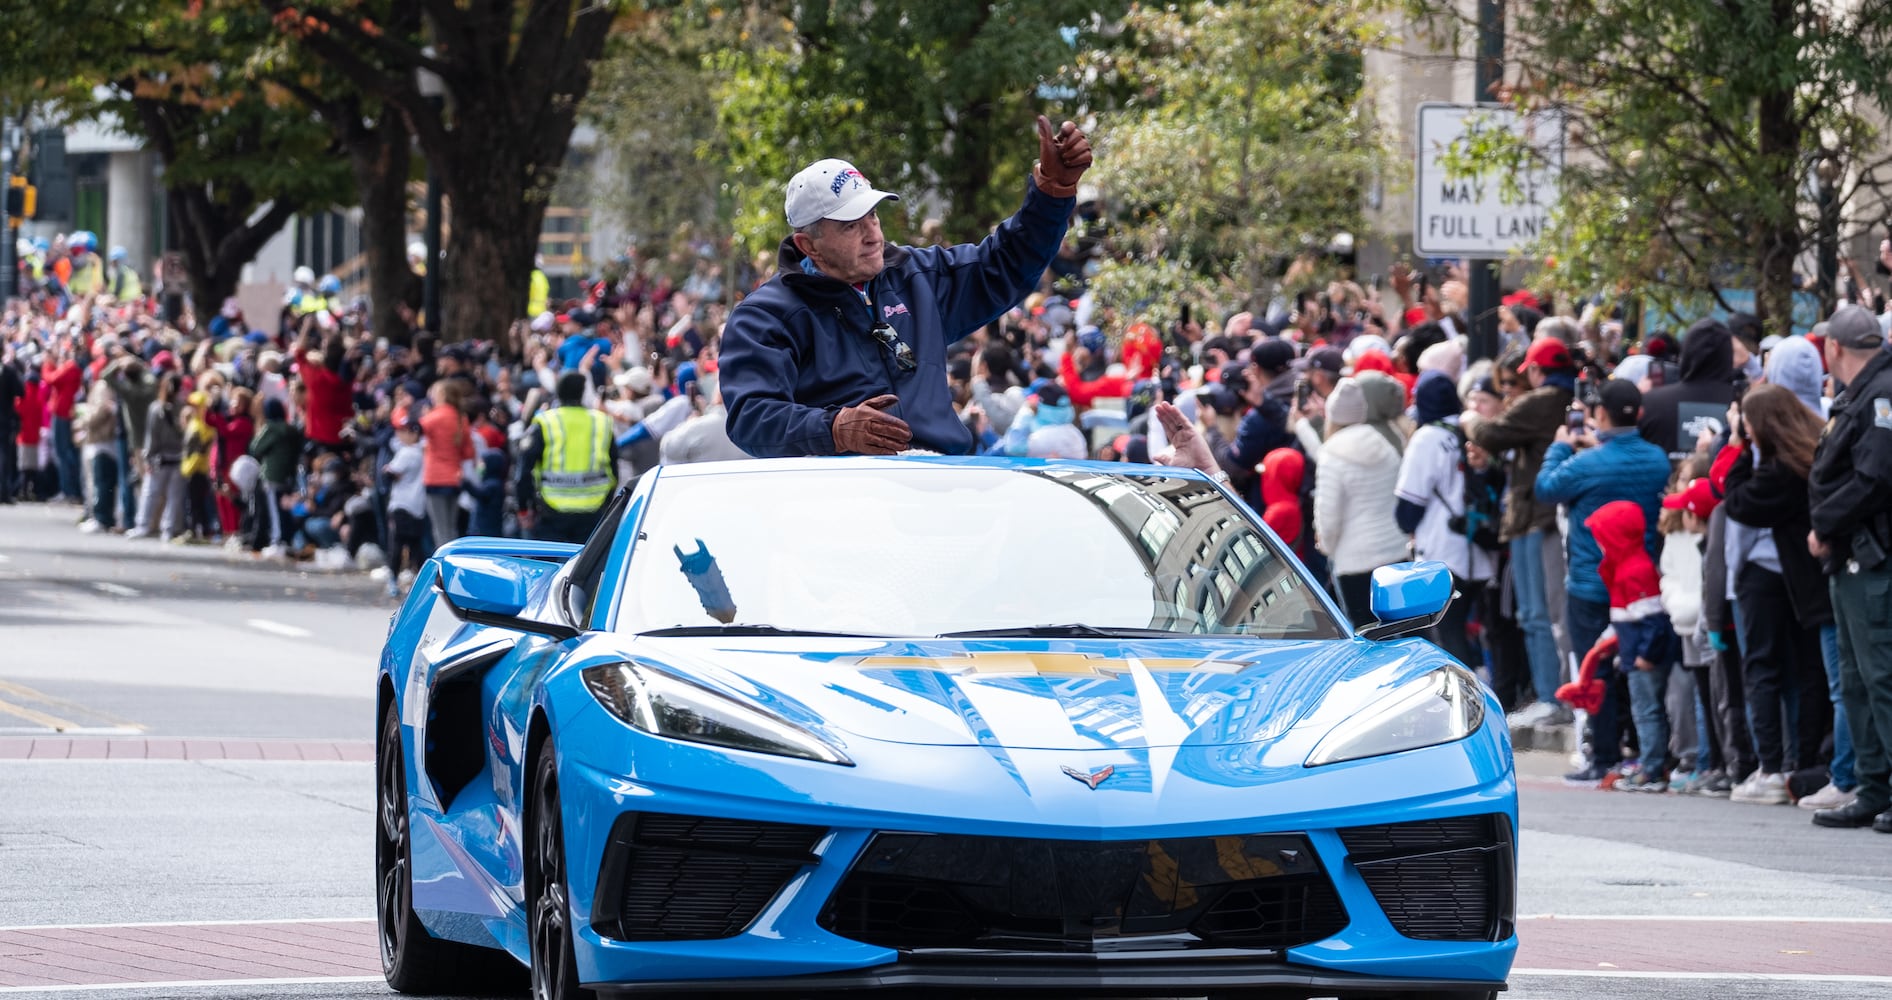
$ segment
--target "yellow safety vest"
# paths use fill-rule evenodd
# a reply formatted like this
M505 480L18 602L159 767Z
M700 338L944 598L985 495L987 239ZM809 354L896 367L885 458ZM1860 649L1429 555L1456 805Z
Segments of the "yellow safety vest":
M614 480L611 454L613 426L609 417L600 411L574 406L562 406L534 417L534 423L541 431L543 447L536 469L540 497L547 508L558 513L590 512L599 509L609 497Z
M37 253L29 255L26 259L31 279L35 282L43 282L45 277L45 263L43 257Z
M120 265L112 275L111 291L115 298L122 302L143 298L142 282L135 270L125 265Z
M85 295L100 291L102 272L102 264L97 255L87 253L74 260L70 278L67 283L68 292L73 295Z
M310 292L297 300L293 307L294 314L298 317L328 310L328 303L326 298L314 292Z
M549 299L549 280L541 269L534 268L530 275L528 303L526 313L527 317L536 317L547 310Z

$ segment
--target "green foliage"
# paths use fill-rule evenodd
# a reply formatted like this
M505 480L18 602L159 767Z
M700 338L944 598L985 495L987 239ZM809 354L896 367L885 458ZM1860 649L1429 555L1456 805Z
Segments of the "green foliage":
M1135 7L1125 18L1117 44L1085 54L1081 70L1131 96L1120 111L1103 118L1095 134L1098 164L1092 171L1113 211L1127 223L1111 240L1123 256L1098 279L1099 302L1112 307L1172 315L1186 298L1206 299L1231 287L1250 293L1282 260L1321 251L1338 232L1363 233L1363 191L1388 161L1388 145L1362 93L1359 53L1380 38L1377 0L1343 0L1315 5L1298 0L1252 0Z
M1554 260L1545 283L1578 295L1601 291L1642 294L1664 304L1742 287L1758 289L1760 306L1777 329L1784 323L1795 260L1821 236L1816 187L1823 172L1838 203L1874 204L1891 176L1878 124L1892 107L1892 8L1883 3L1831 4L1793 0L1522 0L1512 3L1507 59L1520 67L1522 84L1508 95L1520 107L1560 106L1571 119L1570 150L1550 234L1528 253ZM1467 161L1506 171L1526 155L1518 144L1499 141L1460 149ZM1450 5L1424 0L1417 5L1449 20Z
M1078 50L1098 42L1097 30L1123 12L1124 0L808 0L800 3L756 1L759 34L710 58L728 151L727 190L734 233L749 252L774 247L784 233L781 190L792 173L816 159L837 155L855 164L878 186L903 193L903 210L883 210L883 223L894 237L913 231L924 216L940 217L948 240L972 240L1016 209L1037 150L1034 124L1037 113L1076 115L1086 106L1088 87L1072 75ZM1070 97L1053 100L1040 88L1057 81L1071 87Z

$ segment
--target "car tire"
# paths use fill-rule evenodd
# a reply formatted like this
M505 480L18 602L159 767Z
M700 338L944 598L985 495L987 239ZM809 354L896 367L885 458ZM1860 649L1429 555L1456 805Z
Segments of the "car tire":
M504 951L435 938L423 927L412 906L412 851L406 789L406 771L397 710L391 704L383 716L376 760L377 781L375 857L378 936L383 972L388 985L397 992L417 994L484 993L515 990L523 977L519 963Z
M525 894L531 964L531 992L533 1000L595 1000L595 993L579 986L562 829L562 811L554 748L549 740L539 750L528 799L531 811L526 830Z

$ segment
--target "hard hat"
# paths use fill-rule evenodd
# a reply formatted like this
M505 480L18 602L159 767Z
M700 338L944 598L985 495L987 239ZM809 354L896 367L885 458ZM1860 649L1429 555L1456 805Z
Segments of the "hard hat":
M324 295L333 294L339 294L342 290L342 284L337 276L330 274L322 277L318 286L318 291Z
M26 256L33 252L34 246L33 242L25 237L21 237L16 240L16 253L22 257Z
M32 242L34 249L42 253L50 250L50 242L44 237L35 237Z
M129 255L127 249L122 246L113 246L109 253L109 259L115 261L120 261L127 260Z
M293 273L293 279L294 283L302 285L312 285L315 281L315 275L312 268L306 266L298 266Z

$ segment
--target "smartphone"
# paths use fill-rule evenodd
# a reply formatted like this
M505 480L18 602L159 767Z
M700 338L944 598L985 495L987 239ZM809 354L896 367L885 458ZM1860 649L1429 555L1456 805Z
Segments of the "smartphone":
M1307 404L1311 388L1307 376L1303 374L1296 377L1294 385L1294 410L1298 413L1304 410Z
M1664 362L1658 360L1651 363L1648 369L1648 378L1652 389L1664 386L1666 382L1666 366Z
M1188 327L1191 322L1192 313L1189 303L1182 303L1180 310L1180 325L1184 328Z
M1566 425L1573 434L1585 432L1587 425L1587 418L1585 413L1582 409L1574 407L1567 412Z

